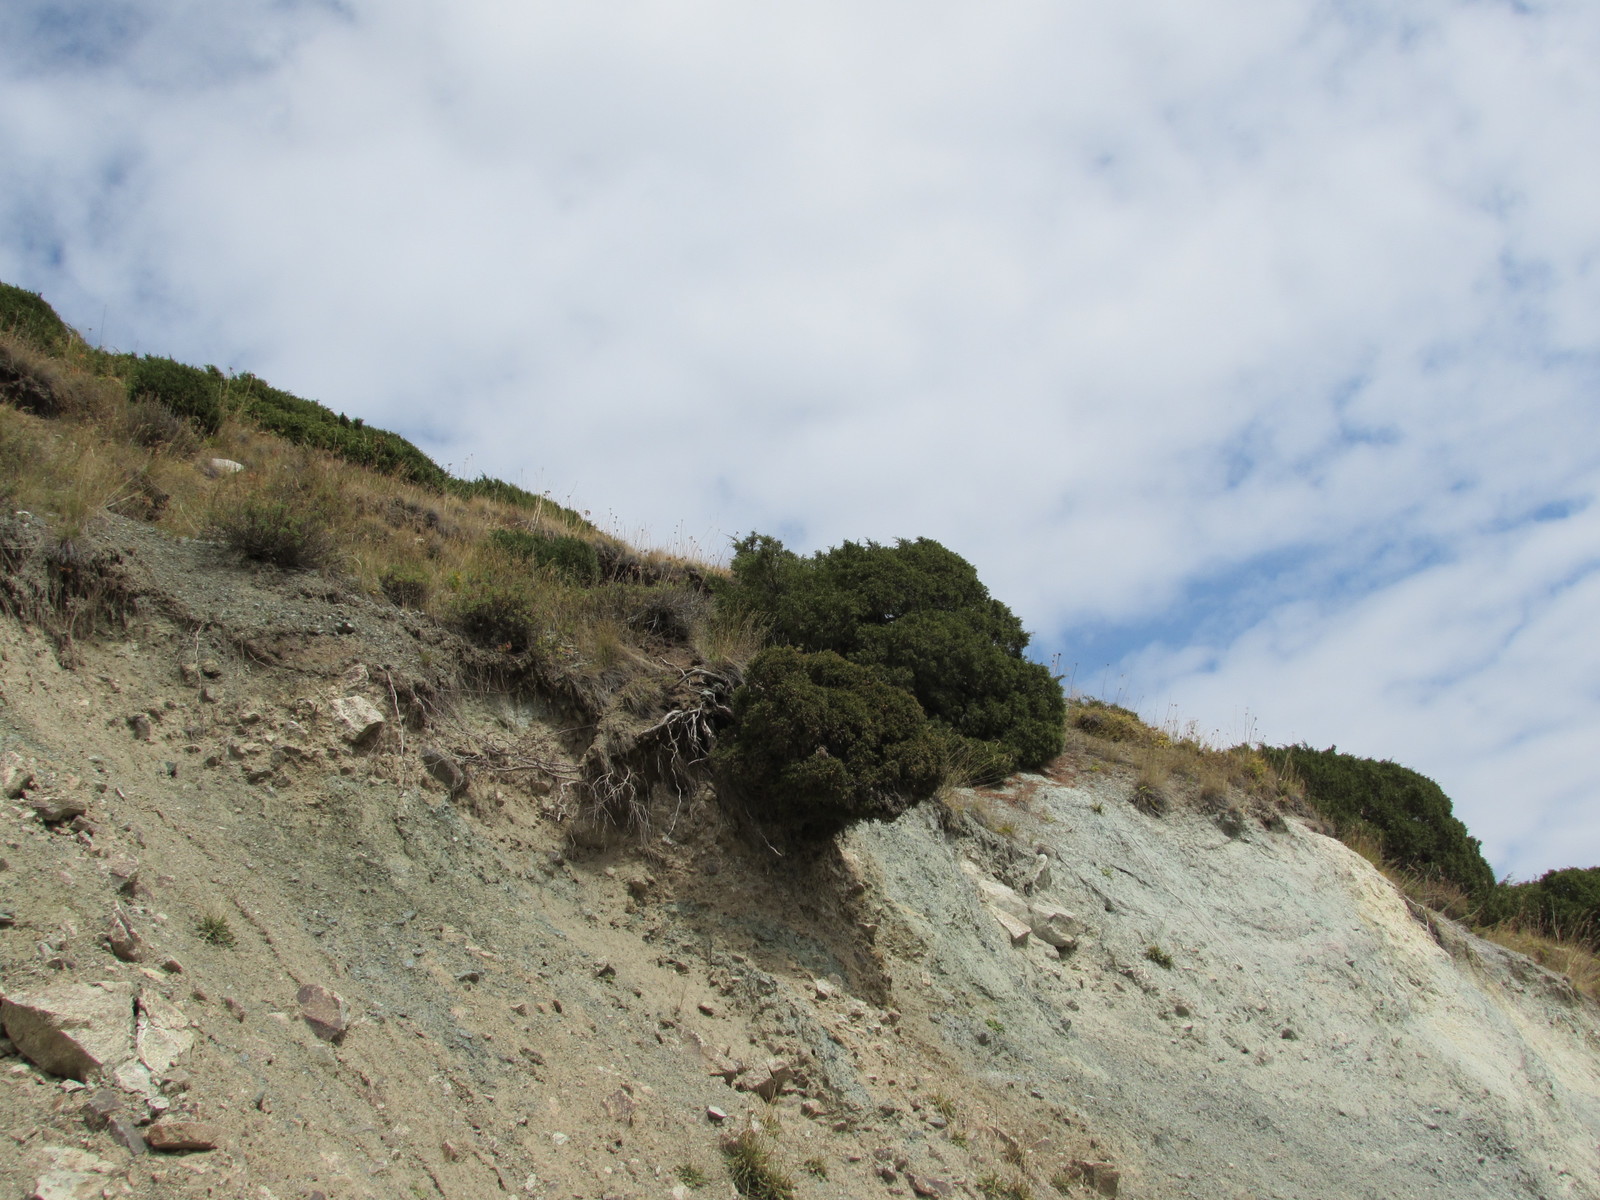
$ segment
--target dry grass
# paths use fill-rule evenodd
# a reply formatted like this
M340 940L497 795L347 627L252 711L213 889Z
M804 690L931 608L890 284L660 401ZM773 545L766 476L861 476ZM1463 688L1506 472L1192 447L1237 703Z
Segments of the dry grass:
M1577 991L1596 1001L1600 1001L1600 957L1581 943L1557 940L1520 928L1514 923L1505 923L1477 930L1478 934L1506 948L1525 955L1549 970L1565 976Z

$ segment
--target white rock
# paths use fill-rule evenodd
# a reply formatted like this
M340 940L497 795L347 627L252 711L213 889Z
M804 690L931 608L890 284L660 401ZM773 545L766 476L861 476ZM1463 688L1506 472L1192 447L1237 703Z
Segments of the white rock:
M359 744L376 735L384 723L384 717L371 702L360 696L346 696L332 701L331 706L333 718L343 738L351 744Z
M234 460L214 456L205 463L203 469L208 476L215 478L220 476L238 473L245 469L243 464Z

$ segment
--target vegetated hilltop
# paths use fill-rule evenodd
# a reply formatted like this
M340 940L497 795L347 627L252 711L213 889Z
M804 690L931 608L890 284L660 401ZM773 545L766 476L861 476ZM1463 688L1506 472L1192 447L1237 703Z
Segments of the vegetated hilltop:
M35 298L0 292L14 316L0 342L0 557L0 784L5 787L0 954L8 1071L0 1072L0 1187L45 1196L591 1197L969 1195L1596 1196L1600 1019L1568 982L1411 900L1329 835L1340 818L1314 777L1260 749L1208 750L1097 701L1061 705L1012 617L956 555L925 540L796 556L769 539L749 539L728 571L626 548L542 497L411 474L409 453L361 459L367 429L310 406L320 442L253 417L251 386L201 371L216 409L150 385L133 360L88 349Z

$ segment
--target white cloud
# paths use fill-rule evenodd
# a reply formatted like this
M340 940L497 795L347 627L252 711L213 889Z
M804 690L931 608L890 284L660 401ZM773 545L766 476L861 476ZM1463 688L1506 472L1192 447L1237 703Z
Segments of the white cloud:
M1570 852L1600 862L1600 829L1574 815L1596 778L1580 747L1600 724L1600 702L1579 683L1600 665L1568 615L1582 587L1544 598L1581 564L1590 516L1516 525L1543 505L1596 494L1600 166L1585 150L1600 129L1600 13L1578 3L1224 4L815 5L785 13L717 2L579 8L391 3L85 6L75 25L38 2L10 8L0 32L0 277L38 288L115 344L234 366L416 436L445 462L520 480L658 538L781 529L806 546L927 533L961 550L1069 663L1086 629L1127 659L1114 672L1220 726L1248 705L1265 732L1393 755L1446 781L1502 864L1530 871ZM1529 770L1515 805L1489 798Z

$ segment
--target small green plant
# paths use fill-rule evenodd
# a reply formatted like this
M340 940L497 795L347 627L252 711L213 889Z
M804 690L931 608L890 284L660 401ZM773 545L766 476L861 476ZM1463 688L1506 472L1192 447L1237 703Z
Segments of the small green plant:
M226 916L216 912L209 912L199 917L196 923L196 934L202 940L219 948L230 949L236 946L236 937Z
M1145 948L1144 957L1164 969L1173 969L1173 958L1158 944L1152 943Z
M950 1133L949 1138L950 1142L957 1147L964 1149L968 1146L968 1139L966 1134L960 1131Z
M705 1172L692 1164L685 1164L678 1166L675 1170L675 1175L680 1183L694 1190L702 1189L710 1183L710 1178Z
M1069 1195L1074 1189L1077 1179L1065 1171L1057 1171L1051 1176L1050 1184L1057 1192L1063 1195Z
M948 1121L954 1120L957 1109L954 1101L947 1095L941 1092L936 1092L929 1099L930 1106L938 1113Z
M723 1142L722 1151L733 1183L740 1195L750 1200L795 1200L795 1182L778 1168L771 1160L770 1154L760 1137L754 1131L748 1130Z
M990 1017L985 1019L985 1025L992 1031L997 1034L1003 1034L1005 1031L1005 1026L996 1018Z
M1104 810L1103 804L1097 801L1091 804L1091 811L1096 814L1103 814ZM1091 770L1099 768L1095 767Z
M814 1156L804 1161L803 1168L813 1177L824 1180L828 1179L828 1168L825 1160L818 1156Z

